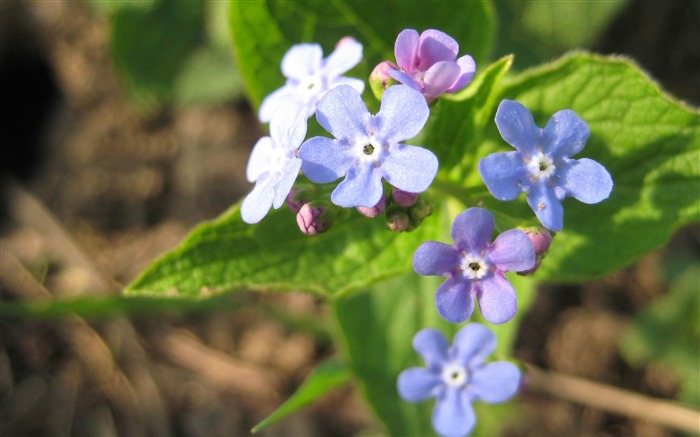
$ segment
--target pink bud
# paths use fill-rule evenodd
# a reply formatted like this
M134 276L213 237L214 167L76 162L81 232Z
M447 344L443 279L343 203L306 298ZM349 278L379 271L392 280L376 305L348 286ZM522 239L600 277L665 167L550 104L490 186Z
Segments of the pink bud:
M525 271L517 272L519 275L524 276L535 273L539 268L552 243L553 237L546 228L535 227L522 230L528 237L532 243L535 251L536 259L534 266L530 269Z
M398 66L390 61L383 61L375 67L370 75L369 82L373 93L377 99L381 100L381 97L384 91L397 82L390 76L389 72L393 70L398 70Z
M305 203L300 209L296 216L297 223L300 229L304 234L311 235L316 235L324 232L329 228L332 221L331 215L328 209L321 206L317 206L312 203Z
M411 225L410 217L408 215L404 210L400 209L393 209L386 213L386 225L389 230L395 232L401 232L408 231Z
M369 218L375 218L384 213L387 203L387 198L383 194L379 201L375 206L371 207L358 207L356 208L359 213Z
M404 207L410 207L414 205L419 197L419 193L412 193L401 190L397 188L393 188L391 195L393 201L398 205Z

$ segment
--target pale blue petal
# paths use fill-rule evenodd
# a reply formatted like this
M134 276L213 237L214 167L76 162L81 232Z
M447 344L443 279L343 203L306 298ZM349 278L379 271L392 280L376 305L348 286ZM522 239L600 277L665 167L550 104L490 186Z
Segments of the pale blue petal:
M474 308L474 296L472 290L472 282L465 279L457 279L454 277L450 277L438 287L435 298L437 310L441 317L452 323L459 323L463 322L469 318L473 312Z
M394 79L402 84L411 88L420 93L422 93L422 91L415 82L411 76L401 71L397 70L390 70L386 73Z
M355 207L359 206L372 207L377 204L383 193L383 188L380 175L371 162L357 163L354 167L350 168L345 179L335 189L331 195L331 201L338 206L347 207Z
M535 151L535 145L540 138L541 133L541 129L536 126L533 118L529 110L524 106L518 102L509 100L503 100L500 104L496 114L495 121L499 131L504 140L513 146L519 151L527 156L533 155Z
M421 244L413 256L413 268L418 274L425 275L429 275L444 276L448 275L458 267L460 261L459 256L459 251L453 246L438 242L432 241L428 241Z
M351 152L351 147L325 137L313 137L303 143L299 150L298 155L303 161L302 166L302 170L307 177L314 182L319 183L326 183L331 182L345 175L356 160L356 158Z
M572 157L583 149L590 133L588 125L573 110L561 110L554 114L550 119L543 131L543 135L541 141L542 151L556 159L568 157Z
M436 432L445 437L463 437L470 433L476 423L476 417L466 392L455 389L448 389L442 399L439 399L433 411L432 420L432 425Z
M341 40L341 41L334 51L326 59L322 71L322 75L329 79L339 76L356 66L361 61L363 52L363 45L353 39Z
M561 202L557 197L553 189L542 183L538 183L532 185L527 196L528 203L535 213L537 217L544 226L550 230L559 231L563 230L563 208Z
M451 235L457 248L471 254L479 254L491 242L491 238L495 225L494 217L490 212L482 208L477 208L473 207L459 214L454 220L451 231Z
M413 29L406 29L399 33L395 43L395 54L398 66L405 71L412 71L417 64L417 57L420 37L417 31Z
M425 191L433 181L438 169L438 161L435 155L429 150L419 147L400 144L390 148L389 154L381 166L386 180L393 186L407 192L418 193Z
M423 95L408 86L400 85L395 85L387 89L382 96L381 107L379 112L376 116L378 131L376 135L382 142L391 145L395 144L400 141L409 139L415 136L421 131L429 116L429 109Z
M489 403L499 403L504 402L509 399L517 393L520 387L521 377L521 371L515 364L504 361L486 363L484 366L474 369L472 374L470 392L479 400Z
M340 85L327 92L318 105L316 113L316 117L321 126L329 132L336 138L340 139L344 139L352 143L359 138L366 137L367 133L367 128L371 115L368 111L359 93L353 87L346 85Z
M489 191L496 199L506 201L516 199L521 192L526 191L529 184L527 167L522 154L516 151L511 152L493 153L480 160L478 168L481 176L485 183Z
M446 61L454 61L457 56L459 48L458 43L451 37L443 32L433 29L429 29L421 33L420 38L418 56L420 60L420 69L425 70L436 63Z
M284 56L282 60L281 69L284 76L288 78L292 78L298 80L302 80L316 73L321 69L323 54L320 45L316 44L299 44L291 47Z
M272 139L269 137L262 137L257 141L252 150L249 159L246 170L246 177L249 182L254 182L264 173L269 171L271 167L270 162L273 158L274 154L274 147Z
M448 358L448 353L450 346L449 342L442 332L436 329L429 328L420 331L413 337L413 347L422 357L427 367L438 372L441 369L443 364L447 362Z
M301 102L299 94L293 86L289 85L285 85L265 97L259 109L259 120L264 123L270 122L275 112L280 108L290 104L295 105L300 109L306 107L305 103Z
M362 94L364 90L365 84L363 80L355 78L341 76L332 81L332 82L329 86L331 89L337 86L344 85L350 86L354 89L360 94Z
M264 218L271 208L274 196L274 187L272 186L268 177L262 177L256 184L252 191L247 195L242 204L241 209L241 216L244 222L251 224L257 223Z
M508 280L500 272L496 272L487 276L480 280L479 289L477 296L481 312L485 319L491 323L496 324L502 324L512 319L515 315L517 311L517 298L515 290Z
M456 82L460 75L461 69L455 62L442 61L434 64L426 71L423 80L424 89L423 90L423 94L429 99L433 99L438 97L444 93Z
M597 203L609 197L613 187L613 181L608 171L599 163L586 157L578 160L572 160L560 175L560 179L563 180L563 187L569 195L584 203L591 204Z
M474 323L469 323L462 328L455 336L453 342L455 353L455 358L459 364L469 367L479 365L495 350L497 342L495 334L488 328L482 324Z
M434 396L434 391L436 387L440 385L442 381L440 375L432 372L425 368L416 368L405 369L399 376L397 383L398 392L403 399L409 402L419 402Z
M279 208L285 201L295 182L301 167L302 161L296 158L292 158L288 163L284 171L280 173L279 179L276 184L275 192L275 196L273 201L273 205L275 209Z
M470 55L466 55L459 58L456 62L460 69L460 73L458 79L453 83L451 87L447 89L447 92L454 92L459 91L467 86L471 81L475 75L476 67L474 59Z
M298 148L304 139L307 129L307 120L306 111L297 105L293 104L284 104L274 114L270 122L270 134L274 141L277 147L286 150L294 150Z
M488 249L486 254L489 264L494 265L499 270L504 272L515 271L525 271L530 269L534 266L535 260L535 254L534 247L531 241L525 233L516 229L510 229L500 234Z

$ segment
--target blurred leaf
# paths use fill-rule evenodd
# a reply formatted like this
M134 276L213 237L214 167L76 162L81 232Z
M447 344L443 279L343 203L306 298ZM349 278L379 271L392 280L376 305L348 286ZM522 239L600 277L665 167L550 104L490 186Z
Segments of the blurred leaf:
M431 412L434 400L414 404L403 401L398 395L396 384L400 372L411 367L425 366L418 354L412 348L412 338L420 329L435 328L440 330L450 339L461 327L442 320L435 310L434 298L437 287L445 278L420 276L414 273L409 273L371 287L367 292L334 300L334 308L339 324L345 351L355 373L360 380L363 394L375 413L384 424L389 434L396 436L423 436L434 435L431 424ZM514 340L521 318L527 311L535 295L534 283L531 279L513 276L512 280L519 297L519 310L516 319L501 325L487 325L495 332L499 340L497 352L490 359L510 357ZM511 408L498 408L477 402L477 427L472 436L497 436ZM470 321L481 321L478 309ZM440 241L450 241L448 236Z
M621 353L628 362L638 366L654 363L662 363L678 376L681 386L681 392L679 398L695 406L700 408L700 373L697 366L700 361L700 351L697 346L700 342L700 293L698 293L700 281L700 264L696 263L671 283L667 294L655 300L642 312L636 317L620 342Z
M241 220L238 204L214 221L205 223L194 229L179 247L158 259L138 278L127 287L125 293L133 295L175 296L196 296L216 294L228 291L254 290L261 291L304 291L326 296L352 292L383 279L411 270L411 255L421 242L431 238L441 222L437 213L430 217L414 232L399 234L386 230L383 219L367 219L355 211L346 209L340 212L343 216L326 233L316 236L308 236L300 232L293 215L285 208L271 212L263 221L255 225L248 225Z
M243 86L243 81L236 67L232 56L228 49L211 47L198 50L191 54L177 78L174 86L176 102L183 105L223 103L242 96Z
M344 385L350 381L352 374L350 370L346 365L334 360L328 360L316 367L294 394L271 414L253 428L250 432L255 433L265 429L291 414L303 408L326 395L330 392Z
M492 11L487 1L437 1L424 5L416 2L396 0L370 3L356 0L306 1L269 0L258 2L231 1L230 20L231 33L239 65L246 83L249 97L257 107L265 96L284 84L284 78L280 71L281 58L293 44L315 42L321 44L326 57L341 38L351 35L364 45L364 61L349 75L366 79L375 65L383 60L394 60L393 47L398 33L407 27L422 31L429 28L438 28L455 38L460 45L460 55L470 53L478 63L485 62L492 38Z
M143 9L148 9L153 7L158 2L163 0L86 0L87 5L92 9L101 13L112 14L119 10L128 8Z

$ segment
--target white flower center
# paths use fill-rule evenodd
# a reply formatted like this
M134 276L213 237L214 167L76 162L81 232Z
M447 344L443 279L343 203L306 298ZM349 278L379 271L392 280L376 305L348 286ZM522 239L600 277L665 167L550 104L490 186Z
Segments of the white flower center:
M299 82L298 87L301 93L309 96L313 96L317 94L322 90L323 86L323 82L321 77L314 75L310 75L305 78Z
M553 161L550 157L539 152L538 154L533 157L527 165L529 170L531 174L534 178L543 179L548 179L554 172L556 168Z
M384 148L372 135L355 140L354 147L360 161L373 163L375 165L379 165L383 160L385 152Z
M468 373L466 369L462 366L458 365L454 363L452 363L443 368L441 376L446 385L453 387L460 387L466 384L468 379Z
M485 276L488 272L489 267L483 258L475 255L469 254L465 254L462 258L460 265L462 271L464 276L470 279L480 279Z
M270 157L269 168L269 172L272 174L278 174L282 172L287 166L293 155L288 150L275 148L273 152Z

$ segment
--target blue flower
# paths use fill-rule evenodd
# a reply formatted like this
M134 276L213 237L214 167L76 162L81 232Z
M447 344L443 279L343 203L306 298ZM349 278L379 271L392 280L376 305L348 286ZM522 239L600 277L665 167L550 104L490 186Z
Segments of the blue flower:
M408 402L418 402L433 397L437 400L432 417L432 425L436 432L447 437L460 437L469 434L477 421L471 403L478 400L488 403L501 403L515 395L520 387L521 373L518 367L510 362L502 361L484 363L485 359L494 351L497 341L495 335L485 326L475 323L471 323L464 326L454 337L454 346L450 347L449 342L440 331L433 329L424 329L417 333L413 340L414 349L422 356L427 368L414 367L403 371L398 378L398 390L401 397Z
M559 231L563 229L563 208L561 202L568 195L588 204L598 203L609 196L613 186L612 178L606 169L596 161L585 158L577 160L569 158L582 150L589 135L589 126L572 110L562 110L553 115L543 130L536 125L531 114L521 103L504 99L498 107L495 121L503 139L518 150L492 154L480 160L479 171L491 194L499 200L513 200L522 192L527 192L527 201L542 224L550 230Z
M303 161L302 170L308 178L317 183L328 183L346 175L344 180L336 187L331 196L332 203L345 207L374 207L383 195L382 177L393 186L405 191L415 193L425 191L433 181L438 169L438 160L432 152L423 148L399 143L418 134L426 122L429 114L427 103L420 93L408 87L401 85L391 87L383 94L380 111L375 116L369 113L359 93L351 87L341 85L328 92L318 105L316 118L321 125L336 138L315 137L308 140L300 147L299 156Z
M433 241L424 242L414 254L413 267L416 272L423 275L447 276L446 281L438 288L435 299L438 313L449 322L460 323L468 319L472 313L477 299L484 318L494 324L504 323L513 318L517 311L517 299L515 290L503 273L510 271L524 271L532 268L535 263L535 254L533 244L524 232L514 229L502 232L492 244L491 239L495 224L493 215L485 209L477 208L469 208L456 217L451 230L455 246Z
M340 76L361 62L363 46L349 36L340 40L334 52L324 60L321 47L317 44L302 44L294 45L283 57L281 68L283 74L287 79L286 84L266 97L262 102L259 112L259 118L262 123L270 121L274 113L280 105L287 103L294 103L304 110L308 118L314 114L318 103L325 93L336 86L344 84L351 86L361 94L364 89L364 82L359 79Z
M270 136L259 139L252 150L248 164L246 176L249 182L255 182L255 186L243 201L241 208L241 214L243 221L250 224L257 223L267 214L271 207L278 208L284 203L298 175L302 162L296 155L296 151L306 135L306 114L297 110L296 106L285 106L276 112L270 123Z

